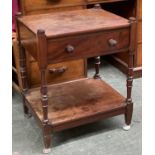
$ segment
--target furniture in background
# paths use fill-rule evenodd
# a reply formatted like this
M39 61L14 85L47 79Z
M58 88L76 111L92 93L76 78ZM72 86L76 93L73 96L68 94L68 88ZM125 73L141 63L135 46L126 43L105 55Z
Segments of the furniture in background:
M55 1L49 0L18 0L19 8L23 15L28 15L54 12L71 10L80 9L92 8L95 4L99 3L102 4L102 8L109 11L113 12L128 19L130 16L134 16L138 22L137 32L135 44L136 48L134 55L134 77L140 77L142 70L141 64L142 66L142 39L141 35L142 21L142 11L141 7L142 5L142 0L53 0ZM81 77L81 78L86 76L86 70L87 66L85 60L80 59L80 60L63 63L56 64L48 67L51 71L48 76L48 82L54 82L52 83L62 82ZM21 87L21 78L19 68L19 51L18 51L16 38L14 38L13 43L13 86L19 90L19 87ZM37 87L40 81L39 76L39 70L34 59L31 56L27 55L27 63L29 75L28 77L29 81L29 87ZM125 53L121 53L109 56L108 56L107 60L108 60L114 65L127 74L128 59L128 55ZM14 0L12 1L18 1Z
M22 95L25 115L33 114L40 126L42 130L44 145L45 146L44 153L50 153L51 137L51 133L55 131L60 131L88 123L122 114L125 116L125 125L124 129L129 130L132 116L133 106L131 95L133 76L133 57L135 48L135 44L136 22L135 18L126 19L101 9L98 4L95 8L62 12L25 16L18 14L17 20L18 38L20 50L20 70L22 82ZM129 58L128 61L127 92L127 98L124 97L105 82L100 79L99 71L100 55L106 55L113 54L116 53L128 53ZM49 65L63 62L89 58L91 57L95 57L95 73L94 78L81 78L57 84L48 84L48 75L51 70L48 67ZM40 79L41 87L28 89L28 76L29 74L27 66L27 52L31 55L37 64L40 72Z
M83 0L53 0L55 1L49 0L18 0L19 10L22 14L22 15L26 15L39 14L63 11L70 10L82 9L85 8L85 4ZM86 77L86 60L82 59L78 59L80 60L73 60L50 65L48 67L49 72L47 74L48 83L57 83L80 78ZM38 66L35 60L27 53L26 57L27 57L26 61L28 76L28 88L32 88L40 86L40 75ZM19 62L19 51L17 47L18 45L17 46L18 43L16 38L14 38L13 43L13 85L17 90L21 90L19 89L22 88L20 71ZM27 31L26 28L24 33L28 32Z
M126 1L121 1L119 2L102 4L102 8L107 10L124 17L127 18L131 17L129 16L133 16L136 18L137 22L137 32L135 36L136 37L135 46L136 49L134 55L134 78L141 77L142 75L142 0L128 0ZM125 53L123 53L112 55L107 58L111 63L122 71L126 74L127 74L128 62L128 55Z

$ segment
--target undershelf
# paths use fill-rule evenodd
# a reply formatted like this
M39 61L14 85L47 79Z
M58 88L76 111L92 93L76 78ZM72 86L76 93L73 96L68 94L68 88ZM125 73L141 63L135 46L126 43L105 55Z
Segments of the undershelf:
M102 80L88 79L79 79L81 80L77 80L60 84L56 84L48 86L48 97L49 101L48 112L49 123L54 127L59 128L59 126L63 125L66 123L72 123L79 120L79 124L85 124L81 122L85 119L87 119L88 123L98 119L102 114L106 114L107 116L111 113L116 112L116 116L119 113L124 113L125 105L126 107L125 98L110 86L103 81ZM36 89L31 89L27 95L26 94L26 99L29 104L29 108L30 106L33 112L34 111L39 120L42 121L43 117L41 100L40 99L40 89L38 88L34 88Z

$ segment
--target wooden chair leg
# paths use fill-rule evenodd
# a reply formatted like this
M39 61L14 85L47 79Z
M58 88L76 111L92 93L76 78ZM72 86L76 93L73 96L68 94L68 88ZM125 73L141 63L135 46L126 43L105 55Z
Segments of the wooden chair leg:
M46 125L43 125L43 136L44 146L43 153L45 153L46 154L51 152L51 129L49 125L48 124L44 124Z
M99 74L100 60L100 56L96 57L95 58L95 72L94 79L101 79L100 75Z

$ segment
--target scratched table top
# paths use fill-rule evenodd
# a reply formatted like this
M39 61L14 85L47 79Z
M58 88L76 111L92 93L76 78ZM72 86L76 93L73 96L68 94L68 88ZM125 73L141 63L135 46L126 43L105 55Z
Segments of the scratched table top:
M44 30L47 37L53 37L63 35L73 34L78 33L95 31L97 30L117 28L124 26L124 27L129 25L129 24L128 20L124 18L104 10L100 9L85 9L83 10L79 10L60 12L56 13L44 14L37 15L23 16L19 18L19 21L29 28L32 32L36 34L38 29L40 29Z

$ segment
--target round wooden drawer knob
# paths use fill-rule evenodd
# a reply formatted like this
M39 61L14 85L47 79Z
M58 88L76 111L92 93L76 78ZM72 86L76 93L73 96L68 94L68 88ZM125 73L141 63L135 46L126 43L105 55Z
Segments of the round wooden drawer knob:
M73 53L75 49L74 46L70 45L67 45L66 50L67 53Z
M110 46L113 47L117 45L117 41L114 39L109 39L109 41L108 41Z

